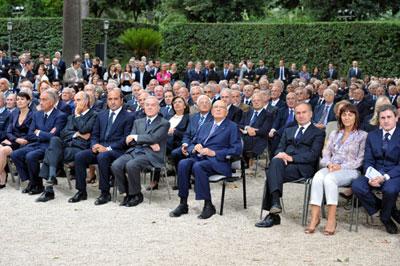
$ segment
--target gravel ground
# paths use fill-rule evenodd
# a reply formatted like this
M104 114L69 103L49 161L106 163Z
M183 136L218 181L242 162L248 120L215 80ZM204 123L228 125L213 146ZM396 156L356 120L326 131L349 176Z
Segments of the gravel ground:
M263 183L262 176L255 178L249 175L247 181L248 209L243 209L241 182L229 185L226 194L224 216L216 215L206 221L197 219L203 204L194 200L192 190L189 201L189 214L178 218L170 218L167 213L179 203L176 191L172 191L172 199L168 200L167 189L163 186L153 193L153 202L149 204L149 194L145 191L145 201L137 207L130 208L122 207L112 202L103 206L95 206L94 201L98 194L96 185L89 188L89 199L72 205L66 201L76 192L69 190L65 179L60 179L56 191L56 199L47 203L35 203L36 196L21 194L12 183L0 192L1 213L0 242L1 246L0 265L162 265L343 265L399 265L400 258L399 245L399 236L386 234L382 225L373 226L366 224L365 215L361 211L360 218L361 225L358 233L348 231L349 226L348 217L350 212L339 207L337 233L331 237L323 236L322 231L325 221L320 224L319 231L312 235L304 235L300 220L303 198L303 185L286 184L284 188L284 198L286 213L282 215L281 225L266 229L261 229L254 226L259 217ZM220 202L221 184L212 184L212 193L217 210Z

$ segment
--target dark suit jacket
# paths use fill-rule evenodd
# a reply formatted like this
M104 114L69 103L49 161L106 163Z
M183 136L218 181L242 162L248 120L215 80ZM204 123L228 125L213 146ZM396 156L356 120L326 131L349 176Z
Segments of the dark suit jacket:
M21 110L17 109L10 114L10 118L7 129L7 133L6 136L9 141L14 142L18 138L26 138L27 135L29 130L30 125L32 121L33 114L34 112L30 110L27 115L27 116L21 125L18 125L18 120L20 112L20 111Z
M333 69L331 74L329 71L329 68L325 73L325 78L334 80L337 79L338 79L338 73L336 69Z
M352 68L350 68L348 72L348 78L351 79L352 77L356 77L357 79L361 79L362 77L362 72L360 68L357 68L357 75L354 69Z
M313 117L313 123L318 123L320 119L321 119L325 108L325 104L324 104L317 106L315 109ZM327 123L336 120L336 117L334 111L334 105L333 103L329 110L329 112L327 118Z
M252 82L253 81L254 81L256 77L256 73L254 69L249 69L244 75L243 77L246 79L247 79Z
M256 67L255 73L258 77L257 76L257 81L261 76L269 74L268 73L268 69L267 67L263 67L263 68L258 67L257 69Z
M72 113L72 109L70 105L61 100L60 99L56 107L56 108L61 111L68 115L70 115Z
M193 156L197 156L197 154L192 152L196 144L200 144L204 147L212 150L217 154L213 157L208 157L204 158L211 161L211 166L214 171L220 174L227 176L231 176L232 172L230 160L226 157L235 156L239 156L242 152L242 145L238 128L236 124L228 119L225 119L220 125L214 132L210 137L209 134L214 123L214 121L206 123L204 123L197 133L188 147L188 152Z
M289 80L289 69L285 67L284 70L285 81L288 82ZM278 68L275 68L274 78L277 79L279 79L280 73L280 67L276 67Z
M279 136L282 136L285 129L285 128L293 126L297 125L296 124L296 120L294 119L291 123L287 124L286 123L288 119L289 113L289 109L286 105L286 107L281 109L278 111L276 116L273 121L272 128L274 128Z
M290 127L285 129L282 137L281 137L279 145L275 152L276 155L280 152L285 152L289 155L293 157L293 164L296 164L302 176L307 177L313 177L315 170L315 166L321 154L322 149L324 144L325 136L325 132L319 129L312 124L311 124L304 133L304 134L298 143L295 140L295 134L299 126Z
M229 70L227 72L225 77L225 69L222 69L219 73L219 79L222 80L226 80L230 81L228 80L233 79L235 78L235 74L234 72Z
M280 99L279 100L274 107L276 107L279 111L279 109L287 107L286 106L286 105L285 101L284 101ZM270 100L270 102L268 106L271 106L272 108L272 100Z
M195 81L203 82L204 78L204 76L202 72L203 71L201 71L197 73L194 68L193 70L190 71L190 82Z
M62 83L63 78L63 74L60 67L58 65L56 68L52 65L50 65L47 71L47 75L49 79L50 82L54 81L56 79L60 80ZM57 68L58 74L56 77L56 73L55 69Z
M400 128L398 125L389 142L388 149L385 154L382 149L383 141L383 133L381 129L377 129L369 133L368 134L366 142L363 167L365 172L369 166L373 167L381 173L389 175L391 179L394 178L400 178Z
M190 144L195 136L197 132L199 129L198 125L200 118L201 114L199 113L195 113L189 117L189 123L185 132L182 139L181 144L186 143L186 144ZM210 112L207 115L203 124L205 123L212 122L213 120L213 118Z
M360 122L363 122L365 118L366 117L373 112L373 107L371 103L364 99L363 100L359 102L356 106L358 110L360 119ZM354 100L352 103L354 104Z
M32 122L29 129L28 134L26 139L30 142L40 142L42 146L47 146L52 136L59 136L61 131L64 127L67 121L67 115L56 108L54 108L50 115L45 122L44 117L44 112L42 111L35 112L33 115ZM37 129L40 131L38 136L33 132ZM55 132L51 133L52 128L56 128Z
M74 115L70 115L68 118L67 124L61 132L60 136L63 141L66 145L66 146L79 148L84 149L88 149L90 146L90 139L86 140L80 137L73 138L73 135L77 132L82 134L91 133L93 129L97 116L97 113L91 108L85 115L77 117Z
M155 167L159 167L163 166L165 158L167 135L169 127L169 122L158 115L153 121L146 129L146 118L139 119L134 122L130 135L138 135L137 140L129 144L130 147L127 152L135 155L144 154L147 158L151 165ZM150 145L158 143L161 149L157 152L153 151L150 146Z
M207 74L205 82L214 81L218 83L219 83L220 79L219 75L218 74L215 70L211 69L210 71L209 69L208 76Z
M143 82L143 84L141 84L143 87L144 90L152 78L150 73L148 71L144 71ZM135 81L139 82L140 84L140 71L138 70L136 71L135 72Z
M297 70L289 70L289 83L291 83L294 79L299 78L299 71ZM278 69L278 78L279 76L279 67ZM276 76L276 71L275 74Z
M268 112L264 109L262 109L257 118L255 122L251 127L258 129L256 132L256 136L250 136L246 134L243 135L244 147L244 152L252 152L257 155L261 155L266 148L268 144L268 134L272 126L273 117L272 113ZM239 128L244 130L246 126L250 126L250 122L254 112L253 109L243 114L242 118L239 124Z
M175 130L172 136L168 136L167 143L167 149L170 151L180 146L183 138L183 136L185 133L189 123L189 114L184 114L181 121L180 122L175 128Z
M118 114L113 123L109 135L107 139L105 135L110 112L110 110L105 110L99 113L98 113L96 121L93 128L91 139L91 147L97 143L102 145L106 147L110 146L114 150L123 151L126 147L125 141L126 137L129 133L132 127L133 120L134 118L132 114L123 109L118 113Z
M239 123L241 120L243 111L239 108L235 106L232 104L229 108L227 118L236 123Z
M163 118L167 120L169 120L175 113L172 107L171 105L171 107L169 111L169 113L167 107L165 106L160 108L160 112Z
M10 116L10 112L6 109L1 113L0 114L0 141L3 141L6 137L7 130L9 122Z

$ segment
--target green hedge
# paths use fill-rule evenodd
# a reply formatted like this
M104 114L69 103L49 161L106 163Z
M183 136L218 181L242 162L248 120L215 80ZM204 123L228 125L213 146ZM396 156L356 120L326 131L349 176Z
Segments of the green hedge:
M283 24L182 24L170 25L163 30L164 40L160 55L166 60L174 60L183 68L188 60L196 60L213 59L220 65L225 59L237 63L243 59L265 59L269 65L277 65L280 58L284 57L288 65L292 62L297 63L299 69L301 64L306 63L310 69L316 65L326 70L328 62L333 62L338 67L340 74L345 76L352 60L358 60L364 73L387 76L400 76L400 22L395 22L313 23Z
M12 50L19 52L26 50L30 50L33 56L37 56L39 53L52 54L54 51L62 49L62 35L63 29L62 22L62 18L24 18L22 19L13 19L12 44ZM117 42L117 38L127 28L149 27L157 29L157 26L152 25L135 23L118 20L110 20L110 27L108 35L108 50L107 54L109 58L116 58L125 59L131 56L127 50L122 45ZM104 42L103 20L99 19L92 19L88 18L83 20L82 29L82 47L83 51L87 51L94 55L95 49L95 44ZM8 47L8 40L7 23L8 19L4 18L0 18L0 48L4 49Z

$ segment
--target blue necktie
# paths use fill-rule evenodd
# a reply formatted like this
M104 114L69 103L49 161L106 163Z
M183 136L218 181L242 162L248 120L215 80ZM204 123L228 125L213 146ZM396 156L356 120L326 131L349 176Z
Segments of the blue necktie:
M388 148L389 143L389 139L390 133L386 133L384 136L384 138L382 148L384 154L384 156Z
M303 135L303 133L304 127L300 127L298 132L296 136L295 137L296 144L297 142L298 144L301 139Z
M217 129L218 125L215 123L214 123L211 129L209 134L204 142L205 145L209 139L215 131Z
M111 130L111 128L113 123L113 119L115 115L115 112L111 112L111 113L108 120L107 125L105 136L105 139L107 139Z
M289 109L289 114L285 125L287 125L292 122L293 122L294 118L294 113L292 109Z
M254 123L255 123L258 116L258 111L254 111L253 115L250 121L250 125L249 123L250 126L254 125Z
M197 130L203 125L205 120L205 116L203 116L201 115L198 123L198 127Z
M147 119L145 129L145 131L148 129L151 123L151 120L149 119Z
M48 116L47 114L44 114L44 124L46 124Z

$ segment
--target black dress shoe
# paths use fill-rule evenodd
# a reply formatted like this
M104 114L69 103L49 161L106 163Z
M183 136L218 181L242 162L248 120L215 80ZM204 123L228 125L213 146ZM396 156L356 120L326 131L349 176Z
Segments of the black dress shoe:
M78 191L73 197L68 200L69 203L74 203L78 202L82 200L87 200L87 194L86 192Z
M178 205L174 210L169 213L169 216L172 217L179 217L184 214L187 214L188 212L188 205L186 204L182 204L182 203Z
M143 195L144 194L140 193L138 194L137 194L131 197L129 201L127 202L125 206L128 207L132 207L136 206L141 203L143 202Z
M46 180L46 184L49 185L58 185L58 181L56 177L48 177L50 178Z
M0 184L0 189L2 189L6 187L6 184L2 184L1 186Z
M198 217L200 219L207 219L214 215L216 213L216 209L215 209L214 205L210 204L211 205L205 205L201 213Z
M272 205L269 211L269 213L274 214L278 214L282 212L282 208L279 202L274 202L276 203L272 203Z
M36 202L46 202L54 199L55 197L54 193L53 193L46 191L47 192L43 192L40 197L36 199Z
M120 206L126 206L127 202L131 199L131 196L127 195L128 196L125 196L123 200L119 205Z
M280 221L280 216L275 214L268 214L263 220L255 224L256 227L265 228L271 227L275 225L279 225L281 220Z
M400 211L398 210L394 210L396 211L392 211L392 213L391 217L399 224L400 224Z
M41 193L45 190L44 189L43 187L36 186L34 187L29 191L29 195L36 195Z
M392 220L393 219L389 219L389 221L382 221L383 225L384 224L386 231L390 234L396 234L398 233L398 229L396 225Z
M96 200L94 204L97 205L102 205L108 203L110 200L111 202L111 195L109 194L101 194Z

